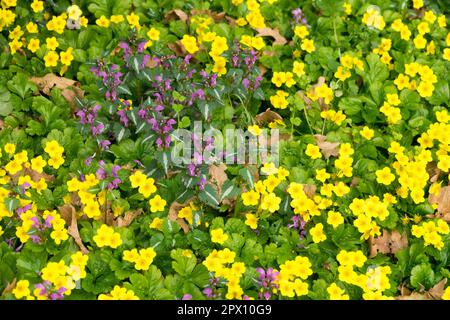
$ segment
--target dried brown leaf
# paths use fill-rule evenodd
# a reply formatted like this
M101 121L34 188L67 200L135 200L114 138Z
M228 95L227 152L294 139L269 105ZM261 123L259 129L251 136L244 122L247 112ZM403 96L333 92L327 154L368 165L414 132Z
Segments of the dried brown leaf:
M389 254L393 253L394 254L400 250L408 246L408 239L406 233L400 234L396 229L391 232L384 230L382 235L376 238L371 237L369 240L370 252L369 257L373 257L380 253L385 254Z
M436 196L432 194L429 195L428 199L431 204L437 204L438 206L437 211L439 212L435 215L434 215L429 216L431 217L441 218L448 222L450 222L450 186L443 186L445 187L441 187L440 192L438 196Z
M72 210L75 208L70 204L65 204L62 206L58 207L59 212L61 216L66 223L69 227L72 222Z
M209 166L209 174L210 178L209 182L217 186L218 195L221 195L222 187L224 183L228 180L228 177L225 171L226 171L227 167L224 163L222 163L218 165L214 165L214 164Z
M268 108L267 110L255 116L255 119L258 125L263 125L263 124L272 122L276 120L283 120L283 119L278 113L273 111Z
M78 246L80 249L82 253L87 254L89 253L88 249L85 247L79 234L79 232L77 222L77 217L75 209L72 205L70 205L71 215L71 222L68 228L68 234L73 237L75 242Z
M315 134L314 137L316 141L317 145L321 150L322 153L327 160L330 156L333 156L338 157L339 155L339 148L338 148L340 144L339 142L330 142L326 141L326 136Z
M304 184L303 187L304 192L309 198L313 198L317 189L318 188L314 185L308 184Z
M165 21L167 22L171 20L178 19L184 22L186 22L188 19L188 15L183 11L179 9L172 9L174 10L170 10L165 16Z
M174 202L171 205L169 209L168 218L171 221L175 221L183 230L186 235L190 230L189 226L185 221L184 219L178 218L178 212L190 202L192 200L189 200L184 203Z
M403 287L400 290L400 296L395 297L396 300L439 300L441 299L445 289L445 286L447 282L447 278L444 278L438 283L434 286L428 291L420 293L416 292L412 292L412 293L407 289Z
M14 277L12 282L7 284L1 295L2 296L3 296L8 293L11 293L14 289L16 285L17 279Z
M170 43L167 45L169 49L170 49L178 56L184 56L188 53L187 52L184 47L179 40L178 41L171 43Z
M286 38L279 33L281 32L277 29L267 27L265 28L259 28L255 30L259 33L255 36L269 36L273 38L274 39L273 44L274 45L285 45L287 42Z
M117 227L126 227L130 225L133 221L135 219L143 213L143 210L141 209L137 209L139 210L130 211L126 212L123 218L119 216L115 222L115 223Z
M59 77L54 74L50 73L42 77L31 77L30 81L36 84L41 92L47 95L50 95L51 89L56 88L60 89L63 96L68 102L72 107L76 106L76 99L82 99L84 96L84 91L80 89L80 83L74 80L62 77Z
M430 177L429 181L432 183L434 183L438 181L442 172L441 171L438 167L437 169L437 165L435 162L431 162L427 164L426 168L427 172Z
M300 90L295 93L305 102L305 103L307 110L309 107L310 109L313 102L311 99L307 97L303 91Z

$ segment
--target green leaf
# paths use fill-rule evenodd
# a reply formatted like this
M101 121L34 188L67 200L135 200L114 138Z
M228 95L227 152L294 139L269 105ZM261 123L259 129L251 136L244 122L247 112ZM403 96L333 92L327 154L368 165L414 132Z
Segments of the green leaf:
M29 90L35 91L37 89L36 85L30 82L27 75L26 75L22 73L19 73L15 76L14 76L12 80L8 81L7 85L9 90L14 93L16 94L24 100Z
M204 189L204 190L201 191L199 195L200 200L201 200L207 204L208 204L214 207L218 207L220 202L219 201L217 193L213 186L209 184L207 184Z
M421 265L416 265L411 271L410 281L412 286L416 288L416 289L420 289L421 285L428 289L434 284L435 279L435 275L430 265L426 264L419 264Z
M11 97L10 93L6 88L2 87L0 87L0 116L6 117L7 116L13 111L13 106L11 102L10 101L10 97Z
M448 82L441 80L439 82L435 84L435 89L433 93L432 97L429 98L429 102L433 105L440 105L442 104L449 105L450 95Z
M196 265L197 260L195 256L191 252L190 256L187 256L183 254L184 249L177 249L171 251L171 258L175 260L171 262L173 268L180 276L185 277L189 277Z

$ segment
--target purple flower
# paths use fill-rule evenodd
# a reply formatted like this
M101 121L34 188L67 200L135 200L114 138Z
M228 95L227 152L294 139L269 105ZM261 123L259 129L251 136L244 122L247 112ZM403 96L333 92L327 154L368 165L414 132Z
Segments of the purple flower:
M184 294L182 298L182 300L191 300L192 299L192 295L190 294Z
M203 294L208 298L211 298L213 293L213 292L212 288L208 287L203 290Z

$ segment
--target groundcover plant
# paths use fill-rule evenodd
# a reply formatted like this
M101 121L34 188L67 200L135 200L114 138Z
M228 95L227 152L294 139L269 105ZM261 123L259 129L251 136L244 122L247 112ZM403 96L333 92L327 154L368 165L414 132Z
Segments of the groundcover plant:
M0 299L259 299L264 300L315 299L450 299L449 269L450 231L450 123L449 102L450 34L447 24L450 4L445 0L310 0L300 1L278 0L78 0L0 0Z

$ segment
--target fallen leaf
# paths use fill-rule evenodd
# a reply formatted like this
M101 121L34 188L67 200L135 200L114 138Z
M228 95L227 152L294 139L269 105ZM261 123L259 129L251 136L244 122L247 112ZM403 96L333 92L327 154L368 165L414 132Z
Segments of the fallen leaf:
M16 285L17 279L15 278L14 277L12 282L7 284L1 295L2 296L3 296L8 293L11 293L15 287Z
M54 74L50 73L42 77L31 77L30 81L36 84L41 92L47 95L50 95L51 89L56 88L60 89L63 96L73 108L77 105L77 99L82 99L84 96L84 91L80 89L80 83L74 80L62 77L59 77Z
M179 9L173 9L166 13L165 18L166 22L170 21L171 20L178 19L184 22L186 22L188 19L188 15L183 11Z
M395 297L396 300L439 300L441 299L445 289L445 286L447 282L447 278L444 278L438 283L434 286L428 291L420 293L421 292L412 292L412 293L407 289L403 287L400 290L400 296Z
M317 189L318 188L314 185L308 184L304 184L303 187L304 192L309 198L313 198Z
M272 122L276 120L280 120L282 121L283 119L278 113L273 111L269 108L265 111L255 116L255 119L258 125L261 126L266 123L268 123Z
M23 171L22 175L29 175L33 181L37 182L40 181L41 178L44 178L46 182L50 182L54 181L55 177L52 175L46 174L45 172L39 173L35 171L30 168L25 168Z
M158 66L158 62L154 57L153 59L149 59L147 63L146 62L146 67L150 68L151 69L156 68L154 67Z
M433 215L430 217L441 218L445 220L445 221L450 222L450 186L443 186L445 187L441 187L438 197L432 194L429 195L428 199L431 205L432 204L437 204L438 206L437 211L439 212L435 215Z
M178 41L171 43L167 44L168 48L172 50L177 56L184 56L188 53L187 52L184 47L179 40Z
M261 64L259 64L258 67L261 73L260 75L262 76L267 72L267 68L266 68Z
M74 207L70 204L65 204L62 206L58 207L59 212L61 216L66 223L69 227L72 222L72 209L74 209Z
M285 45L287 42L286 38L281 35L279 30L267 27L265 28L259 28L255 30L259 33L255 36L269 36L273 38L274 39L273 44L274 45Z
M326 141L326 136L315 134L314 137L316 141L318 147L320 148L322 153L325 157L327 159L331 156L339 157L339 149L340 142L330 142Z
M222 163L218 165L210 165L209 168L209 174L210 178L209 182L211 182L216 185L219 197L221 195L222 189L223 184L228 180L228 177L225 171L228 167L223 163Z
M295 93L305 102L305 103L307 110L309 107L310 109L313 102L311 99L307 97L303 91L300 90Z
M427 172L430 177L429 181L432 183L434 183L438 181L442 172L441 171L438 167L437 169L437 165L435 162L431 162L427 164L426 169Z
M123 218L119 216L115 222L115 225L118 227L126 227L130 225L134 219L141 215L143 212L142 208L137 210L131 211L126 212Z
M178 212L184 207L192 200L190 199L184 203L174 202L171 205L169 209L168 218L171 221L173 221L177 223L183 230L186 235L188 233L190 229L188 224L186 223L184 219L178 218Z
M77 217L75 209L72 205L70 205L71 215L71 222L68 228L68 234L73 237L75 242L78 246L80 248L81 252L85 254L89 254L89 251L84 245L79 234L79 232L77 222Z
M396 229L391 232L386 231L388 230L384 230L382 235L376 238L372 237L369 239L370 253L369 257L371 258L377 255L378 253L387 254L395 253L404 248L408 246L408 239L406 233L400 234Z

